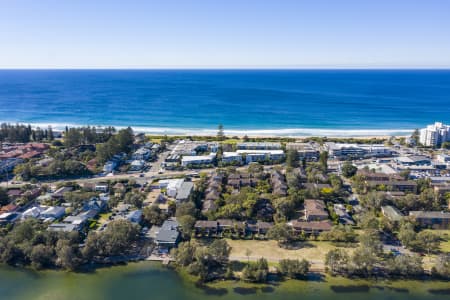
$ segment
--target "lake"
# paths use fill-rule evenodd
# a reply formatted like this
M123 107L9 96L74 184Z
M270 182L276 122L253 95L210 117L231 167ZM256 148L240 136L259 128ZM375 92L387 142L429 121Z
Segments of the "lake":
M331 299L336 300L353 298L354 299L397 299L401 300L428 299L450 299L450 283L442 281L377 281L355 280L340 278L328 278L305 281L288 281L272 285L254 285L231 282L222 282L216 283L206 288L198 288L191 282L182 278L178 273L155 263L141 262L127 265L99 269L92 273L73 273L57 271L42 271L38 272L8 267L0 267L0 299L37 299L49 300L96 299L149 299L153 300L184 299L190 300L215 299L229 300L244 299L248 300L279 299L287 300L294 299L301 299L308 300L319 299L324 300Z

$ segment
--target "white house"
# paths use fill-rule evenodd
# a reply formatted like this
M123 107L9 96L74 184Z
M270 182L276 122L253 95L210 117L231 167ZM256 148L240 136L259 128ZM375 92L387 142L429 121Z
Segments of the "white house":
M171 197L175 197L179 188L180 188L184 181L184 179L167 179L165 180L160 180L159 183L159 188L165 188L166 190L167 195Z
M50 207L45 210L42 213L41 211L40 217L44 219L50 218L54 219L58 219L65 215L65 209L64 207L60 207L56 206L54 207Z
M39 207L34 207L27 209L22 215L22 219L34 218L38 218L40 216L42 209Z

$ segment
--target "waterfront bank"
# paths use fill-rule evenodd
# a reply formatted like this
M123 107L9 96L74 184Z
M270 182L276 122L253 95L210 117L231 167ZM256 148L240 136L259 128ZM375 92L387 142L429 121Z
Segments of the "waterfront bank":
M139 262L126 265L98 269L90 273L74 273L54 271L35 271L6 267L0 267L0 294L2 299L20 300L25 299L65 300L80 299L150 299L154 300L181 299L191 300L216 299L228 300L241 299L251 300L262 299L281 299L286 300L302 298L307 300L324 299L342 300L351 297L370 299L446 299L450 298L450 291L448 282L440 281L387 280L375 281L325 277L313 277L306 281L289 280L284 282L265 285L249 284L228 281L214 283L202 288L196 286L192 281L182 277L176 272L157 263L145 262Z

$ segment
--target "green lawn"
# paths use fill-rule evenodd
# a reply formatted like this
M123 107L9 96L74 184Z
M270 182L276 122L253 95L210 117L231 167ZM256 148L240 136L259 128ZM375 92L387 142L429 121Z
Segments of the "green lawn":
M442 240L441 242L440 249L443 253L444 252L450 253L450 230L435 230L427 229L427 231L429 231L433 233L438 235Z

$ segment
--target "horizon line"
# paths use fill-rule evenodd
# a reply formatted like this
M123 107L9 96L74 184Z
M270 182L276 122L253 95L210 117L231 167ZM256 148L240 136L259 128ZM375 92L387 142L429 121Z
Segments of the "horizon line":
M29 70L134 70L138 71L153 70L283 70L287 71L292 70L292 71L299 70L395 70L435 70L450 71L450 66L434 67L419 67L415 66L407 67L331 67L288 67L272 66L274 67L266 66L250 66L246 67L236 66L232 66L228 67L224 66L209 67L185 66L164 66L158 67L153 67L35 67L22 67L4 68L0 67L0 71Z

